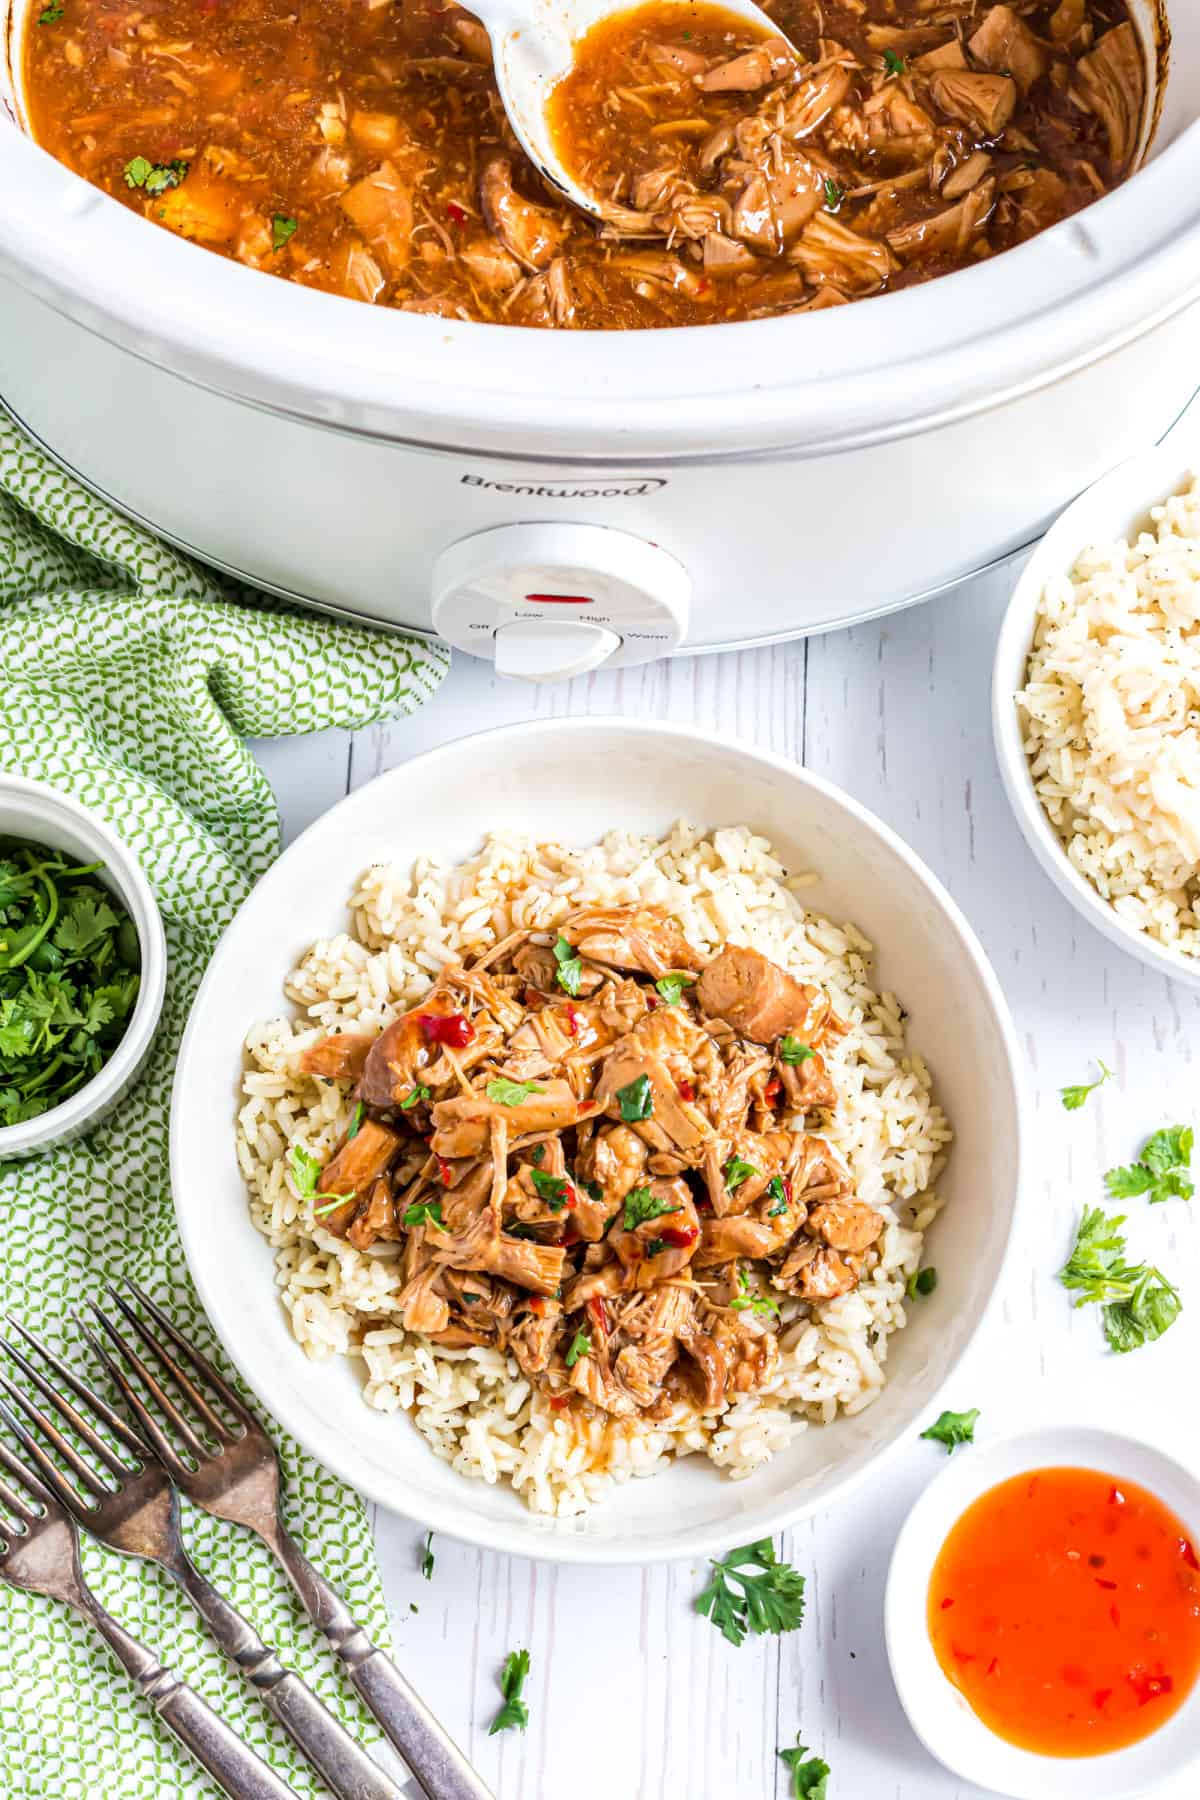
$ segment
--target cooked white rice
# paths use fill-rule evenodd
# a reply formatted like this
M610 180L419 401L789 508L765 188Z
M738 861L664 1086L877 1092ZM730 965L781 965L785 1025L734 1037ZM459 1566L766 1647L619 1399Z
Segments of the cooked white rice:
M293 1332L310 1357L346 1355L362 1361L365 1401L384 1411L407 1410L435 1452L466 1476L510 1483L531 1508L561 1515L582 1512L615 1482L655 1472L672 1456L701 1451L735 1479L748 1475L797 1432L867 1406L883 1387L889 1336L905 1324L905 1282L919 1264L924 1233L939 1208L930 1186L951 1135L922 1060L905 1046L905 1017L894 995L876 993L868 982L871 946L857 930L807 912L767 842L740 828L704 834L680 822L661 842L614 832L598 846L580 850L508 836L492 836L478 857L454 870L422 858L411 871L386 863L367 870L351 900L351 933L316 942L285 983L299 1016L262 1021L249 1034L237 1148L255 1222L275 1247L278 1286ZM699 949L713 951L724 941L751 945L827 991L853 1028L837 1047L824 1051L842 1101L828 1136L851 1164L861 1199L879 1209L888 1222L856 1292L811 1310L794 1301L785 1306L781 1357L768 1386L721 1412L700 1415L682 1405L662 1424L602 1420L586 1423L550 1409L506 1354L491 1348L444 1349L404 1330L397 1319L400 1245L380 1243L364 1254L326 1231L291 1186L287 1153L293 1142L324 1159L349 1122L348 1089L298 1073L298 1054L331 1030L381 1028L397 1009L415 1003L445 962L481 953L516 927L551 932L573 906L633 902L665 905Z
M1152 526L1135 539L1088 549L1070 574L1049 583L1041 599L1024 688L1017 697L1026 726L1025 746L1038 795L1073 863L1128 924L1168 946L1195 956L1200 948L1200 480L1193 480L1185 491L1152 510Z

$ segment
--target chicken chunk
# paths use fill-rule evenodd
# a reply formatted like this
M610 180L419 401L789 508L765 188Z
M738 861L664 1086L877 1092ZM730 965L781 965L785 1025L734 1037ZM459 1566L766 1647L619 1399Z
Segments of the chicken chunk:
M836 1250L816 1243L812 1238L804 1237L798 1241L783 1263L774 1279L774 1285L811 1302L831 1300L853 1290L858 1280L857 1272Z
M320 1223L327 1230L338 1236L344 1236L359 1205L376 1179L384 1173L401 1143L399 1134L375 1120L366 1117L353 1137L347 1138L323 1169L318 1183L319 1192L325 1196L346 1195L346 1205L321 1214ZM329 1204L326 1198L321 1205Z
M657 908L587 908L569 914L563 926L563 935L585 959L616 969L636 971L658 979L672 972L698 972L703 966L703 960L672 921Z
M986 69L1011 76L1024 94L1046 73L1049 65L1048 54L1021 17L1007 4L994 5L967 44L973 58Z
M393 161L385 160L377 169L351 186L341 197L340 206L393 277L402 273L410 260L414 217L412 186Z
M377 1039L368 1033L340 1033L328 1036L301 1053L298 1066L302 1072L326 1079L345 1080L357 1080L362 1075L367 1058Z
M884 1221L881 1215L869 1206L854 1202L822 1202L809 1211L805 1229L821 1238L832 1250L861 1254L876 1241L883 1231Z
M431 1108L434 1131L429 1145L434 1154L447 1159L468 1158L480 1155L488 1145L491 1120L504 1120L512 1135L562 1130L577 1124L581 1116L581 1104L565 1080L551 1079L536 1084L535 1090L511 1105L475 1095L440 1101ZM596 1110L585 1103L582 1111Z
M906 260L950 253L960 253L980 231L994 209L996 186L995 179L989 176L953 207L888 233L888 243L896 253Z
M931 97L942 112L966 124L978 136L994 138L1002 132L1015 113L1019 96L1016 83L1011 77L966 71L944 70L935 74L930 84Z
M1119 175L1127 169L1136 149L1145 97L1145 75L1142 57L1135 30L1131 23L1126 22L1106 33L1091 53L1078 59L1077 72L1080 88L1087 102L1103 123L1107 135L1110 161Z
M697 1002L705 1016L722 1019L735 1030L759 1043L770 1044L786 1033L805 1035L820 999L816 990L797 980L755 950L743 947L727 946L706 966L694 991Z
M790 45L783 38L774 37L765 39L729 60L708 68L699 83L704 92L751 92L783 79L797 67L796 58Z
M514 188L512 162L501 155L488 162L481 177L480 194L485 221L500 243L524 268L535 271L546 268L561 249L567 235L567 227L561 219L519 195Z

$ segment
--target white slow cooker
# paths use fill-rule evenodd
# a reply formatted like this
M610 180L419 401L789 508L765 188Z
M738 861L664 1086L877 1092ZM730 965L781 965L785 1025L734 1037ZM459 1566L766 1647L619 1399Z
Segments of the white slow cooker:
M149 224L70 173L23 135L17 47L27 0L0 0L0 397L25 428L92 488L178 544L262 587L322 607L446 637L512 673L544 677L686 651L759 644L881 613L959 581L1030 541L1070 497L1119 460L1162 437L1200 381L1200 0L1134 0L1159 115L1143 168L1118 191L1016 251L921 287L813 315L685 330L587 334L492 327L393 312L305 290L200 250Z

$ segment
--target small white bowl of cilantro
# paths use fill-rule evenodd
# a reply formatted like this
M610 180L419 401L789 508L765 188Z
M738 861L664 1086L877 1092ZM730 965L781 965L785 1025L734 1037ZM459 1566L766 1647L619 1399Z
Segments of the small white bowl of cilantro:
M149 1050L162 1008L166 970L165 938L157 904L139 865L117 836L76 801L39 782L0 774L0 1162L33 1154L79 1135L96 1125L117 1103L137 1075Z

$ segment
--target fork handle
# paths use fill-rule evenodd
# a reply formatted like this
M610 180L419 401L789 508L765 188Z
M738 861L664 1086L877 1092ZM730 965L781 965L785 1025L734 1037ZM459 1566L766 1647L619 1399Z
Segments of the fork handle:
M296 1800L295 1791L270 1769L177 1672L158 1661L151 1651L134 1638L88 1594L79 1608L101 1634L143 1698L149 1702L163 1722L231 1800Z
M286 1666L233 1605L202 1574L183 1553L177 1563L169 1565L215 1639L261 1699L266 1707L321 1775L331 1792L343 1800L402 1800L401 1790L327 1709L300 1676Z
M415 1776L427 1800L494 1800L493 1794L391 1660L357 1624L339 1594L312 1565L280 1522L271 1543L311 1619L321 1629L346 1671L354 1687Z

